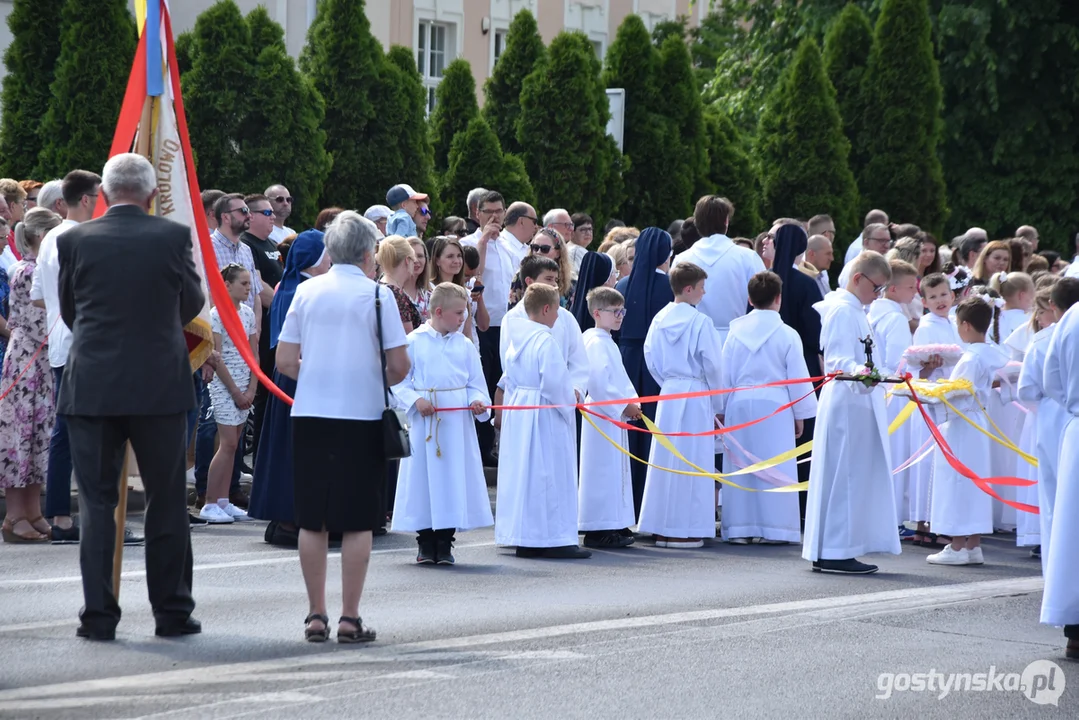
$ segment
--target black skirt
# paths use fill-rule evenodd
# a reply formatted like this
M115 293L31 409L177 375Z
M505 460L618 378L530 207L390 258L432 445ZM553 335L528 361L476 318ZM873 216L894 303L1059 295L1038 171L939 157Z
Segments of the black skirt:
M295 505L296 523L302 529L314 531L351 532L375 530L385 524L385 502L386 466L383 447L382 420L368 421L302 417L294 417L292 421Z

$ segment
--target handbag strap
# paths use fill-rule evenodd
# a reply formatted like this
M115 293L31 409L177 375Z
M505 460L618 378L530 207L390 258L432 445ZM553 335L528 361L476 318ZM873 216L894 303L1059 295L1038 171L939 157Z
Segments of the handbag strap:
M386 379L386 359L383 341L383 337L381 315L381 304L379 291L380 289L379 285L376 281L375 303L377 331L381 369L381 375L384 392L384 402L387 409L390 407L389 396L389 390Z

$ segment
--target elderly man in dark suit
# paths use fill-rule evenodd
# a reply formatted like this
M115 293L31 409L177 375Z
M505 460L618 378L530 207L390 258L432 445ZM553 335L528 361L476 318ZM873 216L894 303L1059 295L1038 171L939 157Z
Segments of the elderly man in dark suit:
M196 403L183 327L197 316L204 302L187 227L147 214L157 190L154 169L145 158L131 153L115 156L105 165L100 192L109 208L103 217L74 227L58 239L59 297L63 321L72 329L73 339L56 411L66 417L81 507L83 537L79 551L85 602L77 635L94 640L113 640L121 612L112 588L115 525L114 514L126 443L131 443L147 494L145 524L148 591L159 637L199 633L200 625L192 616L192 561L185 491L185 438L187 413Z

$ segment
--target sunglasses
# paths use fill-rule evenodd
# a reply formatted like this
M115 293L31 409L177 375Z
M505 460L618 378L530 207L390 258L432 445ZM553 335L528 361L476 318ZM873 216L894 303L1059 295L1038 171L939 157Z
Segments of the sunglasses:
M421 207L419 211L422 216L430 216L431 214L430 210L426 207Z
M548 254L553 250L553 246L547 245L531 244L530 247L532 252L542 254Z
M272 199L278 203L285 203L292 204L294 199L290 196L278 196Z
M247 206L231 209L226 212L230 213L239 212L246 216L250 215L251 211Z
M886 284L877 285L872 283L874 282L868 277L864 275L860 275L861 278L863 278L873 284L874 293L879 294L886 288Z
M272 209L265 209L261 210L252 211L254 212L260 214L266 217L270 217L274 215Z

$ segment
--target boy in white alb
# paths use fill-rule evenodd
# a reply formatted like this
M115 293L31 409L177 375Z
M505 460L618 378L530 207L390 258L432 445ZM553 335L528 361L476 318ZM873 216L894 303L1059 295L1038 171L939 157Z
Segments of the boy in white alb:
M507 411L502 418L496 504L495 539L499 545L516 546L517 557L588 558L591 552L578 547L576 440L574 418L576 397L562 351L551 332L558 316L559 299L556 287L533 282L527 289L521 303L528 314L527 324L514 331L517 336L504 356L505 404L513 406L555 405L557 408Z
M809 483L802 557L812 562L814 571L859 574L875 573L879 567L856 560L858 555L880 552L900 555L900 543L895 524L896 511L891 472L891 455L887 435L887 419L883 386L837 380L826 383L819 398L814 437L814 456ZM825 373L857 374L866 364L865 340L874 337L864 310L890 282L891 272L888 261L879 253L865 251L851 263L848 284L813 306L822 315L822 344Z
M395 499L392 529L396 531L418 531L418 564L452 565L455 561L452 551L455 530L465 531L494 524L472 415L460 411L435 413L437 407L468 407L481 420L489 415L489 402L478 350L459 330L467 319L469 296L465 289L453 283L441 283L430 296L430 320L408 335L408 352L412 367L404 380L392 389L395 398L408 409L412 455L401 461Z
M993 533L993 499L970 480L956 472L946 461L938 448L934 453L934 473L931 502L930 525L937 532L952 538L951 544L926 559L930 564L947 565L981 565L984 561L980 540L981 535ZM972 383L978 401L984 405L991 390L996 371L1007 363L1008 358L999 347L985 341L986 333L995 316L995 308L979 296L971 296L962 301L957 308L956 318L959 335L968 346L950 376L952 380L966 380ZM990 477L989 450L990 439L978 429L986 430L987 422L973 398L959 398L954 401L955 407L980 427L975 427L962 418L953 417L942 427L944 437L958 459L981 478Z
M721 338L712 321L695 308L705 293L706 272L692 263L682 263L671 269L668 277L676 299L660 311L652 321L644 343L645 360L649 371L661 387L661 395L716 390L721 387ZM715 537L715 484L713 478L676 474L665 469L709 472L714 465L714 438L706 435L667 438L685 460L680 459L658 442L652 442L638 528L640 532L655 534L657 547L686 548L702 547L704 537ZM707 432L713 429L719 407L717 395L686 399L662 400L658 403L655 423L662 432Z
M747 315L733 320L722 353L722 386L728 388L755 388L718 396L722 422L730 426L765 418L763 422L726 435L727 448L723 454L724 471L728 473L794 449L796 440L802 436L804 420L816 414L816 398L810 382L767 388L755 387L778 381L809 378L799 334L783 323L779 313L782 297L782 280L773 272L762 272L753 276L748 283L749 298L754 310ZM767 544L795 543L801 541L799 497L795 492L751 492L729 487L724 492L722 530L724 538L733 544L756 542ZM762 490L777 486L755 476L743 475L733 479L741 486ZM792 483L797 481L796 459L792 458L765 474L785 475ZM796 405L777 414L778 408L796 401Z
M883 296L873 301L869 308L868 317L875 339L880 343L873 357L882 374L894 375L898 372L905 352L911 346L913 338L904 308L911 303L917 292L917 270L912 264L894 258L889 262L892 274ZM889 436L891 454L894 465L900 463L916 448L911 448L911 423L907 422ZM909 519L907 500L909 470L904 470L893 476L893 485L897 510L896 524L901 528L903 522ZM893 397L887 401L887 418L889 427L907 403L907 398Z
M601 419L592 418L604 433L620 445L615 446L585 419L581 431L581 446L578 520L585 547L608 548L622 548L634 543L633 534L629 529L635 522L627 431ZM582 334L590 366L587 403L636 397L636 392L623 365L620 352L610 333L620 330L625 313L624 299L620 292L608 287L598 287L588 292L587 301L595 326ZM631 402L627 404L593 406L590 410L613 420L626 421L640 419L641 406Z
M1079 280L1069 277L1060 279L1052 293L1053 303L1060 309L1070 301L1074 304L1065 312L1053 331L1046 354L1043 378L1045 393L1064 409L1067 422L1062 432L1056 471L1057 486L1050 541L1043 538L1043 556L1047 556L1045 582L1041 612L1041 623L1063 627L1067 640L1067 658L1079 659L1079 577L1075 572L1076 558L1079 554Z

